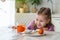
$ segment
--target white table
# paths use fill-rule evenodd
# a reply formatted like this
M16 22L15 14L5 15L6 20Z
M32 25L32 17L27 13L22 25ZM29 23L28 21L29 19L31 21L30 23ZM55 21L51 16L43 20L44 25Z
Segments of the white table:
M18 34L16 31L8 28L4 28L0 29L0 40L60 40L60 33L58 32L52 32L48 31L46 32L46 36L34 37L29 36L25 35Z

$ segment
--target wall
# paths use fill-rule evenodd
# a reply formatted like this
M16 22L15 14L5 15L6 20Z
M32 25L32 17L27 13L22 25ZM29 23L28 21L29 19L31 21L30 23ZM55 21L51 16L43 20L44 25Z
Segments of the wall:
M15 1L13 0L7 0L4 2L3 2L0 0L0 28L4 28L15 24Z
M35 14L33 13L23 13L19 14L21 13L16 13L15 18L15 22L16 26L18 24L25 24L27 26L31 21L35 19Z
M55 0L55 9L56 13L60 13L60 0Z

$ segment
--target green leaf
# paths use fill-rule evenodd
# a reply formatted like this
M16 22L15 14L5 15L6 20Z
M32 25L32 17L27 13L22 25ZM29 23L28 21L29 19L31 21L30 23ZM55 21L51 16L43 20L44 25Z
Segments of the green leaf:
M31 4L37 6L41 4L42 0L30 0Z

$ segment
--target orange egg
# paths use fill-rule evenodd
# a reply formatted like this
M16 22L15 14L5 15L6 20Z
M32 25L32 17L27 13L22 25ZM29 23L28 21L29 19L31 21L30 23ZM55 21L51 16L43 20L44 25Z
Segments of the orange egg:
M43 28L40 28L38 32L38 34L43 34L44 32Z
M18 25L17 28L17 32L24 32L26 28L25 29L25 25Z

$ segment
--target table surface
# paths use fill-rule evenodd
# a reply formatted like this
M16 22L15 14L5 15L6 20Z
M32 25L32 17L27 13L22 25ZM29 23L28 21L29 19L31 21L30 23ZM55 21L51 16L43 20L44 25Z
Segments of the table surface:
M14 30L10 28L3 28L1 29L0 30L0 40L60 40L60 32L56 32L46 31L45 34L47 35L41 36L34 36L36 37L32 36L28 36L32 34L22 34L18 33Z

